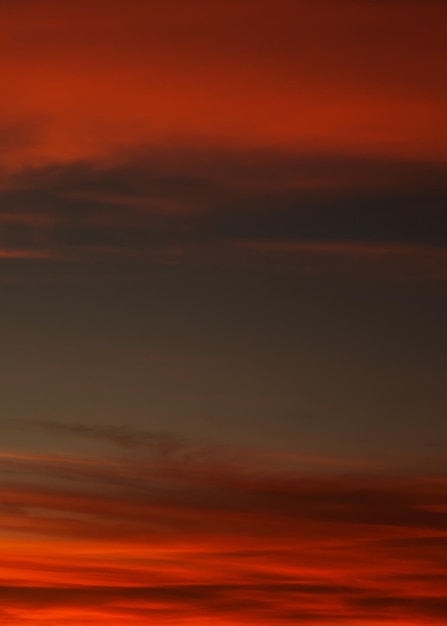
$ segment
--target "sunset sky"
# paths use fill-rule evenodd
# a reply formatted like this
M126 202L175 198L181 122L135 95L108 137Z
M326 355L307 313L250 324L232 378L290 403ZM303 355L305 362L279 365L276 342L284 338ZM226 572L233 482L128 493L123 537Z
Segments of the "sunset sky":
M435 0L0 0L0 514L0 623L9 626L442 626L447 618L447 3Z

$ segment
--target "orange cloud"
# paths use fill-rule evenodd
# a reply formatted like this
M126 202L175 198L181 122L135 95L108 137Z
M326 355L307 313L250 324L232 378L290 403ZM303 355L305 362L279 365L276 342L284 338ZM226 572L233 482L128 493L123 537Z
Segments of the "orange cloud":
M297 623L318 626L341 622L348 625L435 624L445 624L447 609L444 598L447 569L445 554L447 532L446 479L375 474L302 474L290 470L277 472L212 462L212 456L191 456L189 448L178 444L174 456L149 463L3 454L2 465L11 477L2 486L0 516L1 529L0 597L3 623L42 625L100 623L140 625L152 619L161 624L249 625ZM181 466L173 461L180 456Z

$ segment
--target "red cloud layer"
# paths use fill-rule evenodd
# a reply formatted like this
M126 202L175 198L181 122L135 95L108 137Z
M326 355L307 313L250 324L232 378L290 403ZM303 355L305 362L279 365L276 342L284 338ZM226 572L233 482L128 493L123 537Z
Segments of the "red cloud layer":
M1 133L8 148L2 160L14 168L33 163L68 161L107 153L113 147L179 141L238 145L297 145L302 149L446 157L445 115L446 93L443 75L445 60L444 35L445 8L441 2L381 3L318 0L296 4L293 0L221 2L211 4L203 0L151 2L132 0L123 8L120 3L56 1L8 3L2 7L0 73L4 91L0 108Z
M49 457L3 456L2 465L12 478L2 489L0 591L3 624L46 626L63 623L72 626L101 623L138 625L152 621L161 624L249 625L297 623L319 626L335 623L376 626L399 624L417 626L446 623L447 611L444 592L447 579L447 483L445 479L336 476L317 477L282 473L275 475L191 457L190 451L177 446L174 455L152 463L111 463Z

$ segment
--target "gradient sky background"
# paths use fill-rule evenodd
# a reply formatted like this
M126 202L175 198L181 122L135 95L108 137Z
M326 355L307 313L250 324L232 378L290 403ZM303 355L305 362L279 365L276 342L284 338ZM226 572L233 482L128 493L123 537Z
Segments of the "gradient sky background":
M0 0L0 335L0 622L9 626L110 625L278 626L285 624L359 626L446 624L447 550L447 208L447 6L440 0L214 0L76 0Z

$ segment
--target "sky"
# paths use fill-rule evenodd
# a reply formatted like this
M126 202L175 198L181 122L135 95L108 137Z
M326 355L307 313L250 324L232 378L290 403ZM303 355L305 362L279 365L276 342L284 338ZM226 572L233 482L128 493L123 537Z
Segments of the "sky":
M0 0L0 511L0 621L7 626L286 626L439 626L447 622L447 358L447 81L447 5L441 0L125 0Z

